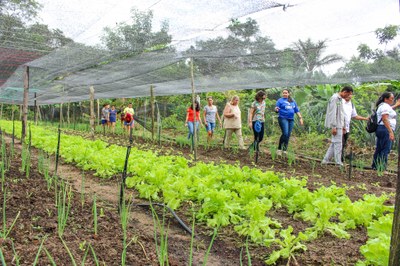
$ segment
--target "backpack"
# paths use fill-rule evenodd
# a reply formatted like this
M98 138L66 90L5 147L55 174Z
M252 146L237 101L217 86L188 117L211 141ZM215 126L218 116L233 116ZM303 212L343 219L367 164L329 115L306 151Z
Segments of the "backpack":
M132 114L128 113L126 113L124 117L125 122L130 123L132 120L133 119Z
M373 133L377 130L378 126L378 125L380 121L378 123L377 116L377 109L375 110L373 110L372 113L368 119L367 123L366 128L365 128L368 133Z

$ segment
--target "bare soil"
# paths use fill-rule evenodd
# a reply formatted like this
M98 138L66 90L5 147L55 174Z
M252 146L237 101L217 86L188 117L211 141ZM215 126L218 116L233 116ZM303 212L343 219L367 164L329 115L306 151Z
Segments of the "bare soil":
M4 255L7 265L16 265L14 253L18 255L20 265L32 265L42 240L46 237L43 245L54 259L57 265L73 265L71 260L57 233L57 210L55 204L55 194L53 188L48 189L46 181L37 169L38 152L33 148L31 173L28 178L20 170L21 164L20 145L16 145L16 155L12 162L10 170L6 172L5 185L7 189L6 218L8 227L20 211L19 217L8 238L0 241L0 247ZM106 180L97 178L90 172L84 172L73 165L61 163L58 169L58 176L73 186L73 194L71 211L63 238L77 263L81 264L88 242L92 245L98 259L104 265L121 265L122 243L122 232L117 208L119 197L119 176ZM370 193L379 195L384 192L389 193L395 192L396 183L396 175L387 173L379 177L375 171L353 168L349 176L349 167L343 170L335 166L323 166L309 158L302 158L298 156L293 164L289 165L286 157L279 157L273 160L267 151L261 151L257 164L254 164L254 156L245 151L224 150L220 148L198 149L197 160L208 162L212 161L244 165L282 173L286 176L307 176L309 189L313 190L321 185L331 185L333 181L338 185L347 184L350 188L348 194L352 200L360 199L363 194ZM307 244L307 251L296 255L298 265L354 265L362 256L359 251L360 246L366 243L367 236L365 227L350 231L351 237L348 241L327 234ZM135 206L146 202L138 198L135 190L127 190L133 198L128 234L128 241L133 240L127 249L127 265L159 265L156 249L152 214L148 207ZM241 265L240 258L241 251L243 265L247 265L247 258L243 248L245 240L237 235L231 226L219 230L206 265ZM166 213L168 232L168 260L170 265L189 265L191 235L183 229L170 213ZM193 265L202 265L213 231L202 224L196 224L193 254ZM146 148L156 150L161 154L178 154L188 157L194 156L189 148L182 148L174 144L153 145L136 138L134 144ZM285 226L291 225L297 233L309 226L306 222L295 219L284 210L278 209L268 214L278 220ZM253 265L264 265L264 260L274 247L266 248L250 244L249 248ZM98 234L94 236L92 207L94 194L96 194L98 212L102 214L98 219ZM188 226L192 225L189 205L184 205L176 213ZM39 256L38 265L51 265L43 250ZM93 257L89 251L85 265L95 265ZM81 199L82 186L84 187L85 201L82 206ZM106 140L116 144L120 138L111 138ZM280 260L277 265L287 265L288 260ZM162 217L162 207L155 210ZM393 204L393 197L387 204ZM293 260L289 265L295 265Z

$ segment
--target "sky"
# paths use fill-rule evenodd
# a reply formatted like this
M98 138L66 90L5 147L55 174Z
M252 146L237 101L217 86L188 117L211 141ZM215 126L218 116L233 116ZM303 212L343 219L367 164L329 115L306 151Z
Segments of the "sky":
M154 14L153 27L157 30L163 20L168 20L170 27L170 33L173 38L173 44L184 49L198 40L228 35L226 28L229 24L231 18L239 18L243 23L248 16L258 21L262 36L269 36L279 49L286 48L299 39L304 40L308 38L315 42L319 40L327 40L328 47L326 54L336 53L344 56L347 60L357 53L357 48L360 43L367 43L371 48L386 48L379 44L374 32L378 28L382 28L391 24L400 25L400 13L399 0L288 0L284 1L254 0L154 0L56 0L37 0L44 6L39 15L42 23L46 24L53 28L58 28L75 41L91 45L98 44L103 33L103 27L112 27L121 22L129 22L130 14L130 9L134 7L142 11L152 9ZM328 72L335 71L338 66L331 67L324 70ZM392 43L400 43L399 37ZM267 8L276 5L277 7Z

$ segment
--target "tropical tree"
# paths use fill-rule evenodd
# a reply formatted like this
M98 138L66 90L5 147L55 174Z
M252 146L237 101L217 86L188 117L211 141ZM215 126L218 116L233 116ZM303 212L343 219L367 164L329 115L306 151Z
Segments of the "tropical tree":
M142 12L134 8L131 11L131 23L119 22L115 28L105 27L104 30L104 34L102 38L103 43L109 50L136 54L141 53L147 50L157 50L166 48L170 43L172 39L171 35L168 35L169 25L166 21L162 22L161 29L157 32L153 32L152 25L153 14L152 11Z
M383 28L379 28L375 31L376 37L380 44L385 44L385 50L379 49L372 50L367 44L360 44L357 49L359 54L357 56L353 56L346 64L343 68L339 69L338 73L335 74L336 77L340 77L347 76L361 78L371 76L369 75L381 76L385 79L398 78L398 73L400 73L400 51L399 53L400 44L399 44L391 49L386 49L388 43L396 38L398 32L400 27L396 25L390 25Z
M375 32L376 36L379 41L380 44L384 44L386 45L391 41L397 37L397 34L400 30L400 26L396 25L389 25L383 28L378 28Z
M278 64L277 53L271 38L259 36L259 26L255 20L248 18L243 24L237 19L232 19L230 24L227 28L229 31L229 35L227 38L219 37L204 41L202 39L184 53L189 57L194 57L198 71L205 75L213 75L243 70L269 70Z
M301 63L304 68L310 76L312 75L315 70L322 66L328 65L342 60L343 59L340 55L334 54L323 56L323 53L327 47L326 40L321 40L316 43L312 42L309 37L306 41L299 40L294 43L294 50L301 59Z
M40 53L46 53L54 49L73 41L69 38L65 37L62 31L58 29L49 29L47 25L36 22L38 12L40 11L41 5L37 2L33 0L2 0L0 3L0 41L3 47L7 47L11 49L17 49L33 51Z

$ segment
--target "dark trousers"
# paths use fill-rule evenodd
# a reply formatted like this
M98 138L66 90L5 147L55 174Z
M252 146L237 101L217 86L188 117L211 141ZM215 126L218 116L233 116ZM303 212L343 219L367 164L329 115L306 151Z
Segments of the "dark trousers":
M252 145L253 149L258 151L259 149L259 143L263 140L264 134L264 122L261 122L261 128L260 132L256 132L255 127L255 125L256 121L252 121L252 126L254 137L254 141Z
M281 128L282 134L279 141L278 150L287 150L288 145L290 137L294 124L294 119L289 119L278 117L278 120L280 128Z
M377 138L376 143L376 149L373 158L372 167L373 169L377 169L386 170L387 165L388 155L390 152L392 146L392 142L389 137L389 132L385 126L383 125L379 125L375 133Z
M350 134L350 132L348 132L344 134L343 133L342 149L342 162L344 162L345 152L347 146L347 142Z

